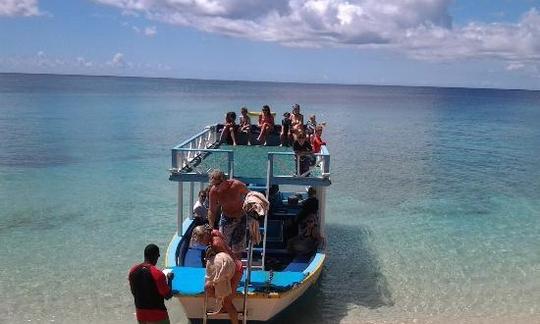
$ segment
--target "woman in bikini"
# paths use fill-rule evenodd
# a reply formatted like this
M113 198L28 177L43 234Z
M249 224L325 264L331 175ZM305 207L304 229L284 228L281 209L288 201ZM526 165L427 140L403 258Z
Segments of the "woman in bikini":
M271 113L270 108L268 105L264 105L261 113L259 116L259 120L260 134L257 140L259 143L263 143L263 145L267 145L266 140L268 134L273 130L274 126L274 119L272 114Z

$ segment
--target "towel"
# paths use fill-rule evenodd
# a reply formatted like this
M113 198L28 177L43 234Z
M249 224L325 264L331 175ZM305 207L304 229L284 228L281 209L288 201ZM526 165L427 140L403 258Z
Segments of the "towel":
M244 200L243 207L244 212L249 215L253 215L254 212L260 217L264 217L268 211L269 207L269 203L265 196L261 193L256 191L250 191L246 196Z
M243 208L244 212L248 215L248 225L250 236L255 246L261 242L261 237L259 228L259 224L258 220L262 218L267 214L269 207L269 202L263 194L259 192L255 191L250 191L246 196L244 200Z
M206 282L214 287L215 297L217 300L217 309L216 313L221 310L223 303L223 299L232 293L231 280L236 272L236 264L230 255L224 252L220 252L208 259L206 266L206 277L205 275Z

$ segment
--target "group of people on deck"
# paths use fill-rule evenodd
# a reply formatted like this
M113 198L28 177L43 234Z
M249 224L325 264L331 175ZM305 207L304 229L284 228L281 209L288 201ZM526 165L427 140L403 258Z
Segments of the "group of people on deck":
M291 112L285 112L281 121L280 140L280 146L289 146L294 144L299 136L303 136L308 139L308 142L312 148L312 153L319 153L322 145L327 144L321 139L323 129L325 123L317 123L315 115L311 115L306 123L304 123L304 117L300 110L300 105L294 104ZM226 113L224 126L221 135L220 142L228 141L234 145L238 143L237 139L239 134L248 134L248 139L247 144L252 145L249 134L252 132L252 123L247 107L241 107L239 122L240 123L236 124L236 113L232 111ZM258 117L258 122L257 126L259 134L256 140L263 145L267 145L268 135L274 131L275 123L274 115L271 111L270 106L264 105Z
M281 124L280 137L280 146L292 146L296 155L297 175L305 175L309 173L309 167L315 164L315 159L312 153L321 153L321 147L327 143L322 139L322 134L325 123L317 123L316 116L312 114L306 123L304 123L304 117L300 110L300 105L294 104L291 112L284 112ZM228 141L237 146L238 134L247 134L247 144L251 145L250 135L252 128L252 124L247 107L242 107L238 126L236 123L236 112L228 112L225 117L225 122L220 139L220 142ZM264 104L258 118L259 135L256 140L266 146L267 144L268 135L274 131L275 125L274 117L269 106Z
M238 313L233 303L237 288L243 273L241 258L246 249L247 233L255 244L260 240L259 217L267 215L270 204L264 195L257 192L250 191L243 182L233 179L227 179L222 171L216 170L209 175L209 186L199 192L198 199L193 208L193 218L196 225L192 232L191 246L199 245L207 248L204 255L206 269L205 290L210 297L215 297L218 301L217 313L222 309L227 312L232 323L238 323ZM133 266L129 273L130 286L135 301L137 320L141 323L169 323L168 314L163 300L172 297L172 273L165 275L155 266L160 255L158 246L149 243L144 252L144 262ZM318 124L313 114L305 124L298 104L294 104L291 112L284 113L280 133L280 146L293 146L299 175L309 172L309 166L315 163L313 153L319 153L322 146L327 144L321 139L324 123ZM318 231L318 202L314 188L309 188L308 197L302 204L302 208L294 221L296 232L287 242L287 248L292 255L308 255L316 250L323 240ZM248 135L248 145L252 145L249 140L253 128L247 108L242 107L238 126L236 122L236 112L227 112L220 141L230 140L233 145L237 145L237 134L244 133ZM259 134L256 141L266 146L268 137L275 129L274 117L268 105L264 105L258 119Z

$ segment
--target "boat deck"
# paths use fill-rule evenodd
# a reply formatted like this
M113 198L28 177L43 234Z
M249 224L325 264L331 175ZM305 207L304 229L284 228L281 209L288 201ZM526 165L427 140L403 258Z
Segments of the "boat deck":
M325 186L330 186L329 171L330 156L324 145L321 152L314 155L315 163L310 170L309 174L299 175L296 169L295 154L291 147L284 147L278 146L279 140L279 135L275 133L269 136L273 145L239 145L235 146L224 143L219 143L219 125L209 127L194 137L175 147L172 151L172 164L170 180L182 182L206 182L209 171L219 169L228 174L232 173L235 178L247 183L265 185L267 181L269 172L272 184L287 184Z

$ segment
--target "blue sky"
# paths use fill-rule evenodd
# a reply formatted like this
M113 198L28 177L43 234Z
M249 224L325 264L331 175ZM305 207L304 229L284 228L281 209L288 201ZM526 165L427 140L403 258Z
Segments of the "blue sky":
M57 73L215 79L370 84L425 85L540 89L540 0L385 0L101 0L0 0L0 72Z

